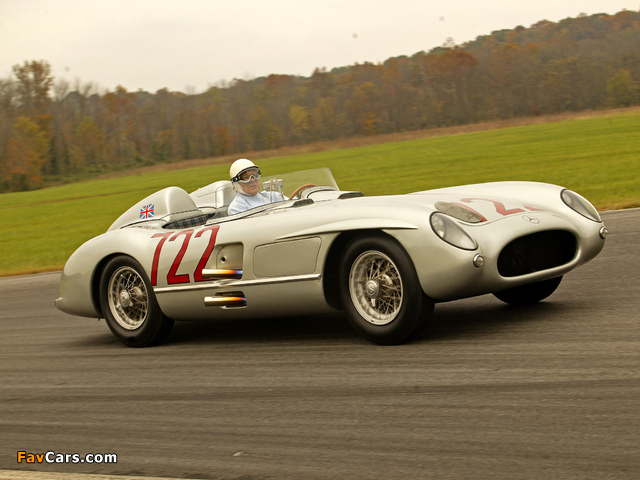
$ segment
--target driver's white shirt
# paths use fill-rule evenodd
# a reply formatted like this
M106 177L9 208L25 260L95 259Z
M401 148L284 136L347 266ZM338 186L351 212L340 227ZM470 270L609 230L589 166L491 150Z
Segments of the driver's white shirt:
M283 201L288 199L278 192L273 192L263 191L251 196L241 194L237 194L236 196L230 204L228 208L228 214L231 215L242 212L246 210L258 207L269 203Z

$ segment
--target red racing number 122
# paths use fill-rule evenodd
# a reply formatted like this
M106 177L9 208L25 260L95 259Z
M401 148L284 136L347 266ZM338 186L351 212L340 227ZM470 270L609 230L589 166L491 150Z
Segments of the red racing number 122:
M152 264L151 281L152 286L156 286L161 251L167 240L171 242L177 240L180 236L184 236L181 247L172 264L167 275L167 285L173 285L191 282L189 274L178 274L177 272L185 254L190 241L194 233L194 229L177 232L159 233L152 236L152 238L161 238L155 250ZM193 274L193 278L195 282L201 282L206 280L202 277L202 272L208 261L212 253L215 246L216 237L219 229L219 225L212 225L214 226L205 227L198 231L194 238L199 238L206 232L211 232L208 244L201 257Z

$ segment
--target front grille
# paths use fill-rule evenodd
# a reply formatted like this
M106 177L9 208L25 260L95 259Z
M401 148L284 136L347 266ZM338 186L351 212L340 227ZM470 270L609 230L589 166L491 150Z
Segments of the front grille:
M509 243L501 252L498 259L498 271L502 277L514 277L548 269L563 265L572 260L576 253L576 240L573 234L562 230L552 230L532 234L518 238Z

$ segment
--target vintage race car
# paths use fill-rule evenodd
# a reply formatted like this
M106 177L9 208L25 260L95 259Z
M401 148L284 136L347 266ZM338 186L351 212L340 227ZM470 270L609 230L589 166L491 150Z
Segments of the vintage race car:
M328 169L316 169L263 179L265 191L282 193L289 199L228 216L227 207L236 194L229 181L217 181L190 194L178 187L168 187L140 201L114 222L107 232L83 244L67 261L61 279L57 308L72 315L105 319L116 338L131 346L145 346L164 341L175 321L203 319L250 318L345 312L354 328L373 343L396 344L415 338L430 321L435 303L491 293L508 304L522 305L540 301L554 292L564 274L595 257L602 250L607 232L596 209L581 196L561 186L530 182L500 182L453 187L401 195L368 197L358 192L340 190Z

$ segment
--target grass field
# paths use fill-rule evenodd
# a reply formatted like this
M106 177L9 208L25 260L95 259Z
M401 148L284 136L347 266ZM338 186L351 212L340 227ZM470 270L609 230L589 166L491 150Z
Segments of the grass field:
M616 114L469 133L262 159L259 163L264 175L328 166L342 189L363 191L366 195L399 194L445 186L504 180L529 180L559 184L575 190L585 196L601 210L640 206L640 114L637 110ZM176 185L190 191L213 181L228 178L228 164L221 165L212 161L211 165L179 170L138 173L27 192L0 195L0 204L5 232L0 237L0 276L61 269L68 256L83 242L105 231L118 216L133 204L153 192L170 185Z

